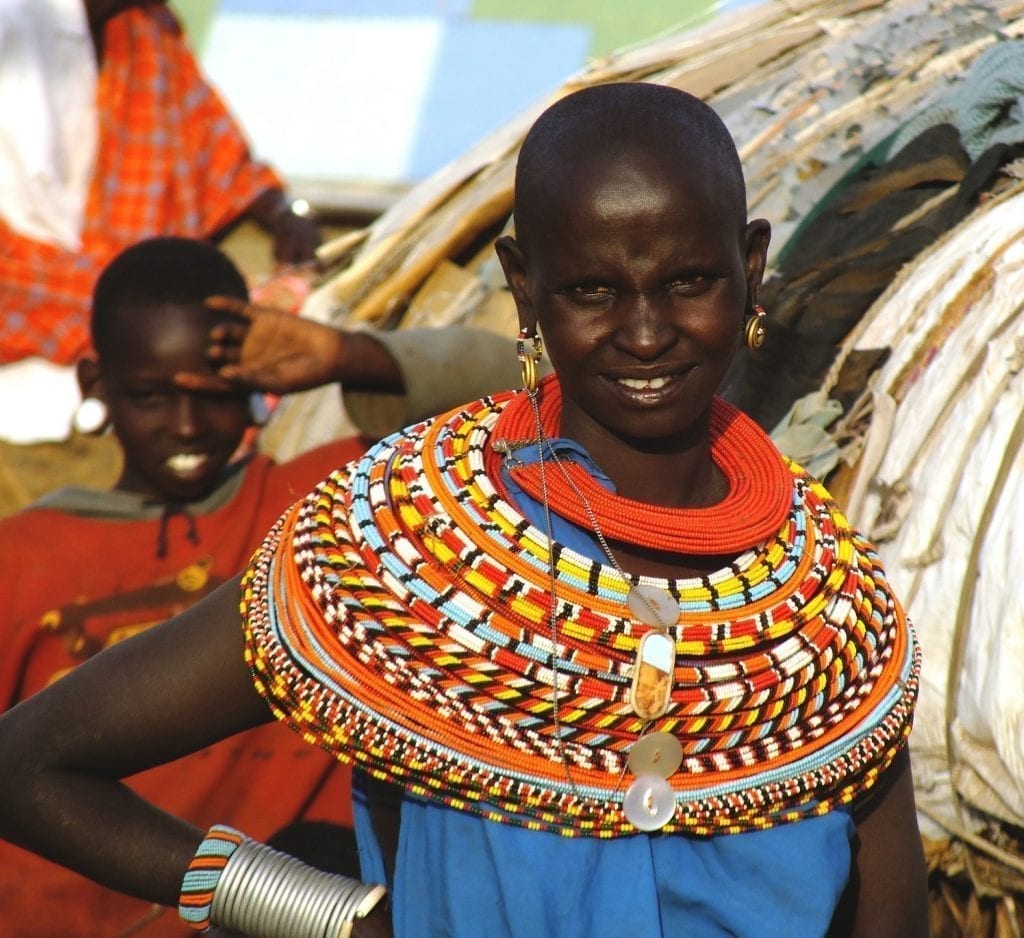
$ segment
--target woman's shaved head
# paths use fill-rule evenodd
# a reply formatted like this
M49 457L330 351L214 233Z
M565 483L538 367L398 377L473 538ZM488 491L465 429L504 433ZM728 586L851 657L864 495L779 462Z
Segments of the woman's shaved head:
M712 190L726 216L732 215L739 227L746 221L746 196L742 168L732 136L717 113L697 97L671 87L641 82L598 85L580 90L559 100L537 119L523 142L517 163L514 216L518 241L526 250L535 237L543 238L545 219L581 181L597 171L607 172L609 167L627 164L638 155L671 166L678 174Z

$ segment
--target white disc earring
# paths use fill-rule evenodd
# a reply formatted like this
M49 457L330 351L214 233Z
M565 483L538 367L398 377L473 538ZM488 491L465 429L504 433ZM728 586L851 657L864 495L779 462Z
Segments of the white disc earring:
M87 435L97 435L105 429L109 421L109 412L106 404L98 398L90 396L83 399L77 407L73 416L73 426L77 432Z

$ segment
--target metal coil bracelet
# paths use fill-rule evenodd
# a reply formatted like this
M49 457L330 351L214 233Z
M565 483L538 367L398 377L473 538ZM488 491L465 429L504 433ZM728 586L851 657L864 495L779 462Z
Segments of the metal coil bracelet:
M252 938L312 938L316 936L336 936L349 938L354 921L367 915L387 893L386 888L378 884L368 884L340 875L320 871L295 858L255 841L245 839L230 856L213 894L210 919L214 924L239 931Z

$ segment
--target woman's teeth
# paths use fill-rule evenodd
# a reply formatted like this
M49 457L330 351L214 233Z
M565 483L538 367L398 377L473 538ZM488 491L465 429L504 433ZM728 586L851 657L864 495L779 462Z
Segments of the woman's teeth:
M633 389L642 390L655 390L663 388L670 382L670 378L666 377L658 377L650 379L644 379L622 378L618 379L619 383Z

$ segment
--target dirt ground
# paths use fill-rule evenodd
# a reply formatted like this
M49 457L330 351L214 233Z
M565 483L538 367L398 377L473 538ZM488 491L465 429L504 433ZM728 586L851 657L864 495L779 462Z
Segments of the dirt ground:
M120 470L120 451L113 436L94 437L75 435L66 442L18 446L0 441L0 518L20 509L46 492L64 485L75 484L107 489L115 482ZM222 246L251 281L257 281L268 273L271 265L270 242L260 230L252 225L242 225L232 233ZM325 238L335 235L346 229L325 229Z

